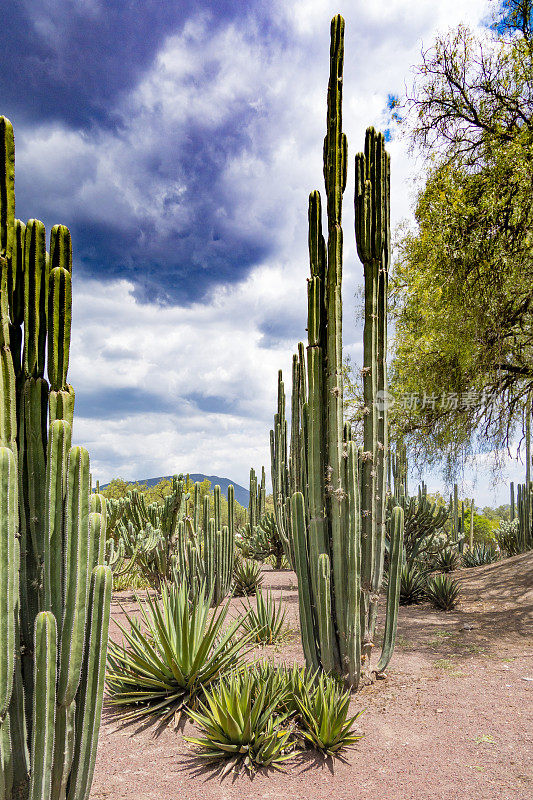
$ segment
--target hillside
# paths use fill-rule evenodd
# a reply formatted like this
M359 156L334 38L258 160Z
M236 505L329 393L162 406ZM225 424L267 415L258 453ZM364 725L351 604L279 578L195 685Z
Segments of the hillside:
M208 475L196 473L192 473L188 476L194 482L208 479L211 484L211 488L218 484L224 496L226 495L228 487L231 483L234 487L236 501L243 507L247 507L249 503L249 490L229 479L213 475ZM153 478L141 479L137 481L131 481L130 483L137 483L144 484L149 487L154 486L162 480L165 479L171 480L172 475L168 475ZM107 484L101 486L102 489L107 488Z

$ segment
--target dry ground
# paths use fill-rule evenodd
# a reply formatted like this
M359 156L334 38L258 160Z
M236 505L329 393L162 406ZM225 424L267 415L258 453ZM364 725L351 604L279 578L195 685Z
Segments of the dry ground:
M322 760L309 752L294 761L285 774L276 772L226 778L223 782L194 758L193 748L169 728L156 737L153 728L138 730L120 728L108 710L104 714L91 800L299 800L527 800L533 798L533 641L531 625L533 616L533 552L484 567L455 572L462 586L460 607L451 613L436 612L426 605L400 608L398 645L386 679L360 691L352 701L353 711L366 709L358 721L365 738L345 753L345 761ZM298 611L295 573L290 572L267 572L263 585L282 592L292 633L284 646L264 648L261 653L276 660L304 662L297 629ZM119 601L130 611L136 607L128 591L113 600L113 619L121 618ZM233 599L232 606L238 608L241 601ZM185 733L194 731L187 722Z

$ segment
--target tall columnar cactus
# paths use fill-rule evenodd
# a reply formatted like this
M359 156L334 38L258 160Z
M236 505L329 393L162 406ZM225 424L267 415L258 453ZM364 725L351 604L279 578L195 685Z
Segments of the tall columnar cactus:
M277 406L273 428L270 433L271 467L274 509L277 529L285 555L290 564L294 569L294 548L291 531L290 498L294 492L301 491L306 495L307 475L302 437L302 426L303 404L306 394L306 384L305 353L303 343L299 343L298 354L293 355L291 414L291 428L290 451L287 446L287 424L285 412L285 390L281 369L278 374L278 389Z
M351 686L357 686L362 673L370 675L370 654L374 644L377 603L382 581L385 540L385 459L388 444L385 407L377 404L386 389L386 295L389 252L389 168L381 137L367 130L366 153L356 156L356 234L358 250L365 269L366 300L364 365L366 414L364 452L359 453L343 418L342 363L342 197L346 183L347 145L342 129L342 85L344 21L339 15L332 20L328 96L327 129L324 145L324 174L327 202L328 235L326 244L323 234L320 192L311 193L309 203L309 245L311 276L308 286L308 318L307 381L302 381L301 424L296 438L302 441L301 455L307 475L307 492L296 491L291 497L291 522L299 590L299 603L303 646L308 665L335 673ZM403 509L393 509L392 540L385 639L377 670L384 671L393 652L398 604L403 530Z
M235 543L234 532L234 489L232 485L228 486L227 500L228 506L228 525L222 525L221 512L221 492L219 484L214 486L214 518L209 519L204 531L203 546L207 590L212 592L214 605L218 605L230 592L233 569Z
M0 649L0 797L8 799L85 800L90 792L102 704L111 593L111 572L102 565L105 534L105 500L91 512L89 497L89 456L83 448L71 446L74 394L67 382L71 319L71 243L67 227L53 227L47 254L44 224L33 219L25 226L14 218L14 144L11 123L0 117L0 256L1 278L0 329Z
M265 512L266 494L266 480L265 469L263 465L262 470L261 483L259 484L254 468L250 468L249 495L248 522L252 530L258 524Z
M389 461L392 480L389 480L391 494L393 494L397 502L403 496L408 498L408 471L407 450L405 445L401 443L395 450L389 452Z

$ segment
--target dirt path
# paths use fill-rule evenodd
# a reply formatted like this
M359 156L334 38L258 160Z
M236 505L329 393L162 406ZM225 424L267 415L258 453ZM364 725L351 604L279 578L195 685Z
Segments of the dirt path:
M168 729L156 737L152 729L134 731L120 728L107 712L102 726L91 800L349 800L529 800L533 795L533 553L529 553L486 567L463 570L455 574L462 588L460 609L449 613L434 612L428 605L400 609L398 645L387 680L361 690L352 701L353 711L366 709L359 722L364 738L345 754L345 761L324 761L309 753L293 761L286 773L259 773L252 779L244 775L222 781L199 763L181 735ZM298 612L294 573L265 573L264 585L283 592L293 636L283 647L264 648L260 653L277 661L303 661L297 628ZM134 608L130 593L121 594L127 608ZM119 605L114 600L113 617L121 618ZM194 731L187 722L185 733Z

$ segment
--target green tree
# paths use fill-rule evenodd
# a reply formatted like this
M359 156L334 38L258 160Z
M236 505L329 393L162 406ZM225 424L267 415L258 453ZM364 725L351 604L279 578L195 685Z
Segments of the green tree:
M414 230L403 230L396 248L391 285L391 305L396 325L390 373L390 387L395 399L394 418L415 460L443 464L450 479L462 458L477 450L492 450L509 441L517 422L523 419L526 395L533 385L533 256L531 231L533 219L533 40L530 28L532 1L507 0L501 15L482 40L463 27L436 41L420 63L406 121L412 141L428 158L429 174L416 202Z
M143 493L146 489L146 485L144 484L129 482L121 478L113 478L104 489L101 489L101 493L108 499L112 499L116 500L121 499L132 489L137 489Z

